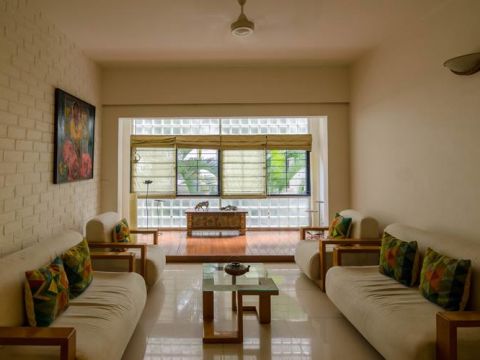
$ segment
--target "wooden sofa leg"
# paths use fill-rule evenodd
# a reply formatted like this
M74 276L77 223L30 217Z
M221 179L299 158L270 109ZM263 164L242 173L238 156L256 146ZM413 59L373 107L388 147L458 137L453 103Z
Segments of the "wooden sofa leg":
M61 343L60 350L60 359L63 360L75 360L76 356L76 336L72 336L64 340L66 341L62 344Z
M440 313L437 313L436 318L437 337L436 346L436 360L457 360L457 329L455 325L450 321L442 317Z

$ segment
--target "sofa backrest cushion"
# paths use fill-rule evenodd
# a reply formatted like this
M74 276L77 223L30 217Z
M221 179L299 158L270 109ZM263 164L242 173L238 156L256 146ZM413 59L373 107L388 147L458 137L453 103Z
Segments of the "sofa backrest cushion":
M88 221L86 227L86 237L88 242L108 243L112 241L112 231L115 225L120 222L121 218L119 214L115 212L107 212L96 216Z
M0 296L0 326L21 326L25 324L24 297L25 272L48 264L65 251L71 247L81 242L83 237L80 233L72 231L68 231L44 241L37 243L32 246L25 249L0 258L0 292L3 296Z
M378 222L374 219L370 217L366 216L355 210L351 209L347 209L340 212L340 214L344 217L352 218L352 225L350 233L350 238L363 239L375 239L379 238Z
M421 230L401 224L396 223L386 226L385 231L393 236L404 241L417 241L419 251L423 262L423 257L428 247L443 255L458 259L467 259L471 260L472 272L470 292L470 299L465 310L480 310L480 242L474 242L462 239L454 238Z

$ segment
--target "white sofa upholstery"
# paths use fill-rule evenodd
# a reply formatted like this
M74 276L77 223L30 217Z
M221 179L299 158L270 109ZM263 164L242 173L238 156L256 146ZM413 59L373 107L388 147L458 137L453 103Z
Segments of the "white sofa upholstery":
M76 329L76 360L120 360L144 308L146 300L146 287L143 278L135 273L125 273L97 272L95 270L92 282L85 292L76 298L71 300L68 308L53 323L50 327L72 327ZM24 298L23 291L25 279L25 271L34 269L47 264L68 249L82 241L82 235L76 232L68 231L56 237L0 259L0 290L2 294L0 298L0 326L24 326L26 322L24 311ZM0 359L59 359L59 347L2 346L0 350Z
M379 273L378 266L352 267L333 267L327 272L326 291L329 298L366 339L387 359L397 360L418 359L434 359L436 338L436 313L445 310L424 298L417 288L409 288ZM384 231L404 241L417 241L422 255L428 246L443 254L456 258L471 259L473 268L472 280L468 310L480 310L480 244L437 235L399 224L391 224ZM458 347L459 351L459 359L478 359L480 352L480 329L462 329L459 333Z
M296 263L304 274L312 280L317 281L321 279L321 268L319 250L319 240L302 240L296 246L294 258ZM342 216L352 218L352 226L350 238L359 239L375 239L379 237L377 221L370 217L366 216L355 210L350 209L339 212ZM378 256L370 254L362 254L361 256L350 254L344 255L344 263L350 265L358 265L373 264L378 261ZM333 246L327 246L327 269L332 266L332 258Z
M108 243L112 242L112 231L115 225L121 220L121 216L115 212L107 212L98 215L87 222L86 229L86 238L89 243ZM146 276L145 281L149 287L153 286L158 280L165 267L166 259L163 251L158 245L147 245L146 272ZM106 271L126 271L128 263L109 260L95 260L94 265L95 269ZM140 259L140 253L138 249L129 249L128 251L137 253L135 270L139 272L141 268Z

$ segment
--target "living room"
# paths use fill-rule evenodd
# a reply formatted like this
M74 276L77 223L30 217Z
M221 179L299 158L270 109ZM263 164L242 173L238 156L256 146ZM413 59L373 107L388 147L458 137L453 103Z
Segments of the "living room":
M479 80L480 5L476 0L408 1L271 1L146 1L63 2L56 0L0 0L0 266L5 282L11 270L21 287L2 282L5 297L0 315L0 358L58 358L58 347L24 349L29 340L72 349L57 339L76 339L76 353L65 354L65 359L82 358L140 359L173 358L342 358L363 359L452 358L458 349L459 358L476 358L479 329L458 330L458 341L443 342L441 321L454 322L447 315L439 320L440 312L453 309L427 298L423 313L403 317L424 325L414 329L403 323L379 335L381 320L359 306L364 303L386 319L395 321L395 311L384 312L381 304L358 288L347 266L329 266L349 263L359 250L375 255L376 269L385 228L401 240L418 241L422 259L427 247L472 262L473 274L467 307L455 319L455 326L479 326L479 291L474 282L479 266L479 233L474 226L479 215ZM124 252L99 252L109 244L89 244L94 271L92 284L49 327L27 327L23 289L24 273L41 266L86 237L102 234L98 227L114 225L126 217L132 232L138 227L140 241ZM139 192L132 191L134 161L144 159L132 142L135 136L157 135L155 149L165 149L165 141L174 141L174 169L180 168L178 149L213 149L217 160L212 197L194 196L175 221L171 204L182 196L177 170L170 177L171 192L161 182L164 173L139 174ZM223 253L229 257L187 260L165 257L166 235L180 233L186 250L196 241L232 240L238 243L258 232L258 241L286 236L291 242L283 259L246 258L247 251ZM104 296L98 286L111 287L111 262L126 262L146 278L125 271L117 281L131 305L122 322L100 325L96 339L89 330L96 322L76 325L73 312L86 307L87 297ZM91 161L82 162L75 179L59 146L58 106L61 93L67 101L78 101L94 121L86 147ZM248 208L246 236L212 233L187 235L185 210L199 201L209 200L211 211L227 205ZM237 151L241 140L246 152L260 151L260 192L249 198L237 190L230 199L223 184L228 182L227 151ZM289 196L281 197L267 186L274 173L266 164L277 151L301 155L306 170L294 174L281 190ZM346 240L304 240L297 228L329 226L339 213L350 220L360 235L343 236ZM219 275L209 261L254 263L234 289L209 292L209 280L216 281ZM244 277L269 274L263 296L239 292ZM249 130L231 146L222 127L246 125L258 129L263 121L275 130ZM196 137L207 119L215 129L203 134L216 144L180 146L182 135ZM286 222L275 214L279 199L288 199ZM161 183L159 192L145 192L144 181L152 177L152 188ZM375 224L375 238L366 235L365 218ZM365 238L366 243L347 248L349 239ZM174 133L174 126L188 126L190 133ZM291 136L279 145L271 145L279 135ZM252 212L265 207L265 222ZM56 248L45 245L53 239L62 239ZM419 289L407 296L420 302ZM360 317L368 318L376 327L373 331ZM311 142L295 143L307 134ZM37 252L40 260L23 258ZM121 336L110 330L124 326ZM398 347L407 342L411 352ZM392 344L395 335L405 341ZM67 165L57 166L60 155ZM248 312L256 305L258 314ZM161 129L151 133L140 129ZM284 134L279 127L289 125ZM353 304L343 303L351 296Z

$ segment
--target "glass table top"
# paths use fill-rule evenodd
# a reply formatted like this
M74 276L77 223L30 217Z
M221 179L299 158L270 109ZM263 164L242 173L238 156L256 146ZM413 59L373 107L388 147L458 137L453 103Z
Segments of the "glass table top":
M245 263L244 265L250 265L250 268L248 272L240 276L236 276L235 283L233 285L233 277L224 271L225 263L204 263L202 267L203 276L202 291L232 291L245 290L257 292L264 292L279 291L272 279L268 277L268 272L262 263Z

